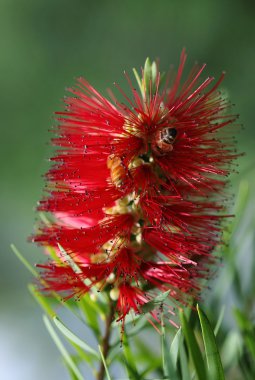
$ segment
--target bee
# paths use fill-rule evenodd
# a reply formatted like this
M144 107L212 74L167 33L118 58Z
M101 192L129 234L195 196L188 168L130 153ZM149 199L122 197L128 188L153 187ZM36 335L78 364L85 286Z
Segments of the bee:
M107 161L107 165L110 170L110 174L112 183L120 190L124 190L126 184L129 177L129 173L123 162L123 160L118 156L114 155L110 155Z
M175 142L177 135L177 131L175 128L169 127L164 127L166 128L159 129L156 131L153 137L151 144L152 149L154 153L158 156L162 156L172 151L173 149L173 143Z

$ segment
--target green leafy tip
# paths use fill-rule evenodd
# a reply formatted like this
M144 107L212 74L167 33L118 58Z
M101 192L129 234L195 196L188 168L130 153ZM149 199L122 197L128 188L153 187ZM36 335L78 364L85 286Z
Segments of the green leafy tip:
M36 271L33 267L25 258L18 250L14 244L11 244L11 248L13 252L14 252L16 256L29 271L34 277L38 277L38 273Z
M135 68L133 68L133 71L136 79L139 86L140 91L144 100L145 100L149 97L151 93L155 93L157 86L158 70L157 65L155 61L151 62L152 61L148 58L147 58L144 65L143 74L141 78Z

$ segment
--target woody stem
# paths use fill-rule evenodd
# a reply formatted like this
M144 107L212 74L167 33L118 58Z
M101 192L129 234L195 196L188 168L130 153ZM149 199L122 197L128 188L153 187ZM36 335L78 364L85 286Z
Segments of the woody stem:
M110 298L109 301L109 313L108 313L105 325L105 334L102 340L101 345L103 355L106 361L109 352L110 346L111 329L111 325L114 315L114 303ZM101 360L99 370L97 376L97 380L103 380L104 378L105 372L105 368L103 362Z

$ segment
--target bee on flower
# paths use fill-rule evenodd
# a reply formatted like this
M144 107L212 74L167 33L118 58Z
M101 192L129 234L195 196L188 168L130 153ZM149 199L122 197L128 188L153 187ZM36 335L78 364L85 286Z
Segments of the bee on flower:
M170 72L164 81L157 64L147 60L141 76L134 70L140 94L126 74L132 96L127 95L116 85L124 101L118 101L113 94L111 100L103 96L83 78L78 79L75 87L69 89L70 95L65 98L65 110L57 113L58 123L52 143L57 147L52 166L46 175L47 184L45 197L41 200L38 210L52 214L54 220L51 225L41 225L39 231L32 239L40 245L53 248L61 259L61 249L70 260L57 260L40 266L45 287L49 290L60 292L66 297L80 297L95 287L100 291L106 289L109 282L113 288L109 294L115 304L117 319L124 321L130 310L140 313L144 305L159 292L169 291L169 298L180 304L186 304L190 297L198 297L201 291L203 279L208 278L208 269L214 262L213 250L221 243L222 220L227 216L225 194L226 178L232 171L233 161L237 156L232 136L237 116L231 115L229 103L221 94L218 89L224 77L223 73L216 82L213 77L201 78L206 65L195 65L185 80L184 67L187 56L183 50L177 72ZM76 265L75 269L70 265L70 261Z

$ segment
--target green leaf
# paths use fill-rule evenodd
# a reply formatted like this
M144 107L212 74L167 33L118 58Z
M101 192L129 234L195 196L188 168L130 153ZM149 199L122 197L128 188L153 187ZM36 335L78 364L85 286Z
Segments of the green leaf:
M182 344L180 347L180 364L182 376L182 380L191 380L191 376L190 374L188 362L187 357L184 346Z
M236 320L239 327L242 331L252 332L253 331L253 327L252 323L242 311L236 308L235 310L234 308L234 315Z
M120 357L120 344L118 339L118 346L117 344L113 346L111 346L110 351L107 358L107 362L110 364L116 359L122 362L122 359Z
M204 312L200 309L197 304L197 308L201 326L202 330L202 334L205 347L206 356L209 376L213 380L224 380L225 378L221 360L213 330L209 321L207 317Z
M216 325L214 329L214 335L217 336L219 330L223 320L225 311L225 305L223 305L220 312Z
M247 335L246 333L244 339L248 350L249 350L250 353L253 358L254 361L255 359L255 345L254 336L252 336L248 333Z
M153 61L151 65L151 74L152 84L155 84L156 83L157 75L158 69L157 71L157 66L155 61Z
M150 86L150 82L152 78L151 77L151 62L149 58L148 56L145 62L144 69L144 74L143 79L144 81L143 86L144 84L144 89L145 95L148 95Z
M51 318L55 316L56 314L54 310L52 309L51 305L53 300L54 300L58 302L64 307L70 311L82 322L84 323L84 322L76 312L74 308L67 302L62 301L62 300L58 294L54 292L51 293L52 297L42 295L34 284L29 284L28 287L29 291L41 307Z
M43 212L39 212L38 214L43 223L48 227L51 227L52 225L52 223Z
M53 316L53 322L54 322L56 326L61 332L68 340L81 348L85 351L91 354L97 359L99 359L99 354L92 348L86 343L78 337L71 331L65 325L56 315L54 318Z
M28 270L34 277L38 277L39 276L37 272L33 267L24 257L18 250L14 244L11 244L10 246L12 250L15 254L16 256Z
M240 182L238 194L237 199L235 203L235 211L234 209L235 215L236 215L234 220L233 221L233 230L236 230L237 226L238 226L243 216L243 213L247 205L249 198L249 185L248 181L244 180Z
M146 313L151 311L155 309L155 307L160 306L165 300L168 297L170 290L167 291L157 296L151 301L148 302L141 307L143 313Z
M245 345L249 351L251 356L252 356L254 361L255 357L255 335L254 328L253 324L249 319L241 310L235 308L234 312L235 318L240 329L242 333L244 342L245 342Z
M141 79L136 69L134 68L133 67L133 72L139 86L140 91L143 96L143 88Z
M175 369L177 366L177 361L180 348L180 347L182 343L182 338L183 338L181 329L180 327L177 331L177 332L174 337L170 347L170 356L171 356L174 367Z
M139 380L142 378L141 377L138 372L135 363L137 362L136 361L133 354L131 349L129 340L127 334L124 334L123 339L123 353L125 361L126 368L129 376L131 378L134 380Z
M182 328L188 347L189 353L192 359L197 376L199 380L205 380L206 378L206 372L204 363L203 358L196 339L193 331L185 316L183 311L180 312L180 317Z
M242 349L242 339L238 332L236 331L230 331L227 336L223 344L221 349L222 357L222 362L224 363L224 367L227 368L233 367L237 362L239 357L241 357Z
M73 371L64 360L64 363L66 366L68 370L71 380L77 380L77 376L76 375Z
M108 369L103 353L100 345L98 346L101 357L101 359L103 363L104 366L107 379L108 380L112 380L110 375Z
M85 316L87 325L91 328L96 338L99 339L99 338L101 334L100 328L98 320L98 316L102 314L102 311L98 303L93 301L90 297L89 293L86 294L86 295L82 297L79 303L79 306L82 312Z
M61 353L63 357L65 362L70 370L74 373L77 379L78 380L85 380L84 376L83 376L73 360L68 352L62 343L52 326L49 319L46 315L43 315L43 320L48 331L56 345Z
M149 96L154 94L156 90L156 85L158 70L156 63L157 62L151 62L149 58L147 58L143 69L143 74L142 79L139 75L135 68L133 68L133 72L139 86L140 91L142 95L144 102Z
M253 323L250 320L242 311L236 308L234 311L235 318L239 327L242 332L244 337L243 338L245 342L246 346L254 360L255 360L255 335Z
M67 262L70 267L76 274L81 274L82 272L82 271L75 261L72 258L64 249L58 242L58 247L59 249L64 262Z
M72 258L64 249L58 242L58 247L61 253L61 256L65 262L67 262L70 267L76 274L81 274L82 272L81 268L79 266ZM90 279L89 278L85 278L83 281L86 286L90 287L90 291L99 297L102 301L103 297L95 286L91 286L92 283Z
M163 314L162 312L161 323L161 333L162 331L161 340L161 346L162 364L164 377L166 377L172 380L179 380L179 377L171 356L170 357L169 349L167 345L165 334L165 330L163 318Z
M149 368L152 370L156 369L160 367L162 363L161 358L157 357L155 354L154 350L151 350L149 345L143 341L143 340L136 337L135 340L135 346L139 349L139 353L136 356L138 362L139 360L139 363L144 363L147 367L149 362L149 367L146 368L145 373L148 372Z
M55 311L51 308L50 303L51 301L48 297L48 299L40 294L35 286L31 284L29 284L28 287L29 291L38 303L47 314L52 318L56 315Z

